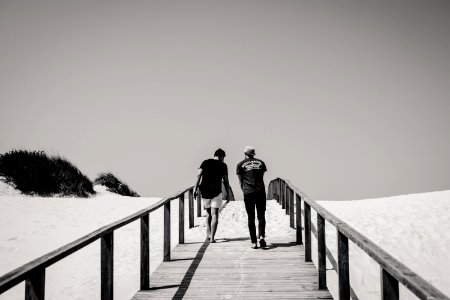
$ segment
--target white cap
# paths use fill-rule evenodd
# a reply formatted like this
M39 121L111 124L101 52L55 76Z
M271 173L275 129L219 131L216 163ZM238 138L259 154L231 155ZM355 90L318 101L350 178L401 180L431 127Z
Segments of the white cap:
M255 155L255 147L253 146L246 146L244 149L244 153L252 155Z

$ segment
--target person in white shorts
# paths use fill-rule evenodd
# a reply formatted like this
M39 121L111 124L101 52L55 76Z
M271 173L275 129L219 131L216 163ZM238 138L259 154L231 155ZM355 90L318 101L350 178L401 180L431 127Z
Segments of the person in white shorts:
M203 204L206 210L207 237L209 238L211 243L215 243L216 241L214 237L218 226L219 210L222 205L222 180L226 190L227 202L229 201L229 186L227 165L223 162L225 157L225 152L220 148L214 152L214 158L203 161L198 171L196 183L194 189L194 197L197 197L199 188Z

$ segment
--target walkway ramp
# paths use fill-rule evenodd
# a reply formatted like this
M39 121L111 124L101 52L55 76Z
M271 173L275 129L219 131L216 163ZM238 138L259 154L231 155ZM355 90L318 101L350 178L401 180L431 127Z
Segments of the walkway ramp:
M295 235L270 239L268 249L250 249L250 239L245 237L228 239L218 239L216 243L212 244L208 241L188 240L185 244L177 245L171 254L171 261L162 263L152 275L150 279L150 290L137 292L132 300L157 299L333 299L328 290L319 290L317 270L312 262L305 262L303 245L295 245Z

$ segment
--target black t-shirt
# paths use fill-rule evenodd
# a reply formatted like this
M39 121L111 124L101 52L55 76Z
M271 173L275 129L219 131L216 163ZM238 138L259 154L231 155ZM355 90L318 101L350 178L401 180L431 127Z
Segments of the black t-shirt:
M202 175L202 179L200 185L200 191L203 198L210 199L215 197L219 195L222 191L222 180L228 173L227 165L223 162L219 160L215 159L206 159L199 168L203 170Z
M247 194L259 191L265 191L265 188L263 178L264 172L268 171L265 164L262 160L254 158L246 158L237 165L237 175L242 175L242 188L244 195Z

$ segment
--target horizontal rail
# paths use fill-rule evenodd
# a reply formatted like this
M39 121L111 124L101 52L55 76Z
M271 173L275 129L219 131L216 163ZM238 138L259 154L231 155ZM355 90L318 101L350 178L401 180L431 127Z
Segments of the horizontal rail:
M105 235L132 222L141 218L156 210L172 200L176 200L194 187L191 186L167 198L165 198L150 206L128 216L92 232L72 242L31 261L28 263L11 271L0 277L0 294L4 292L28 278L37 270L42 270L75 252L101 238Z
M337 228L338 231L354 243L365 252L380 265L381 268L401 283L418 297L421 299L450 299L449 297L444 294L405 265L396 259L369 239L357 231L352 227L327 210L299 189L288 180L282 178L278 178L270 182L278 180L284 181L288 187L294 190L294 192L301 196L302 199L321 216Z

